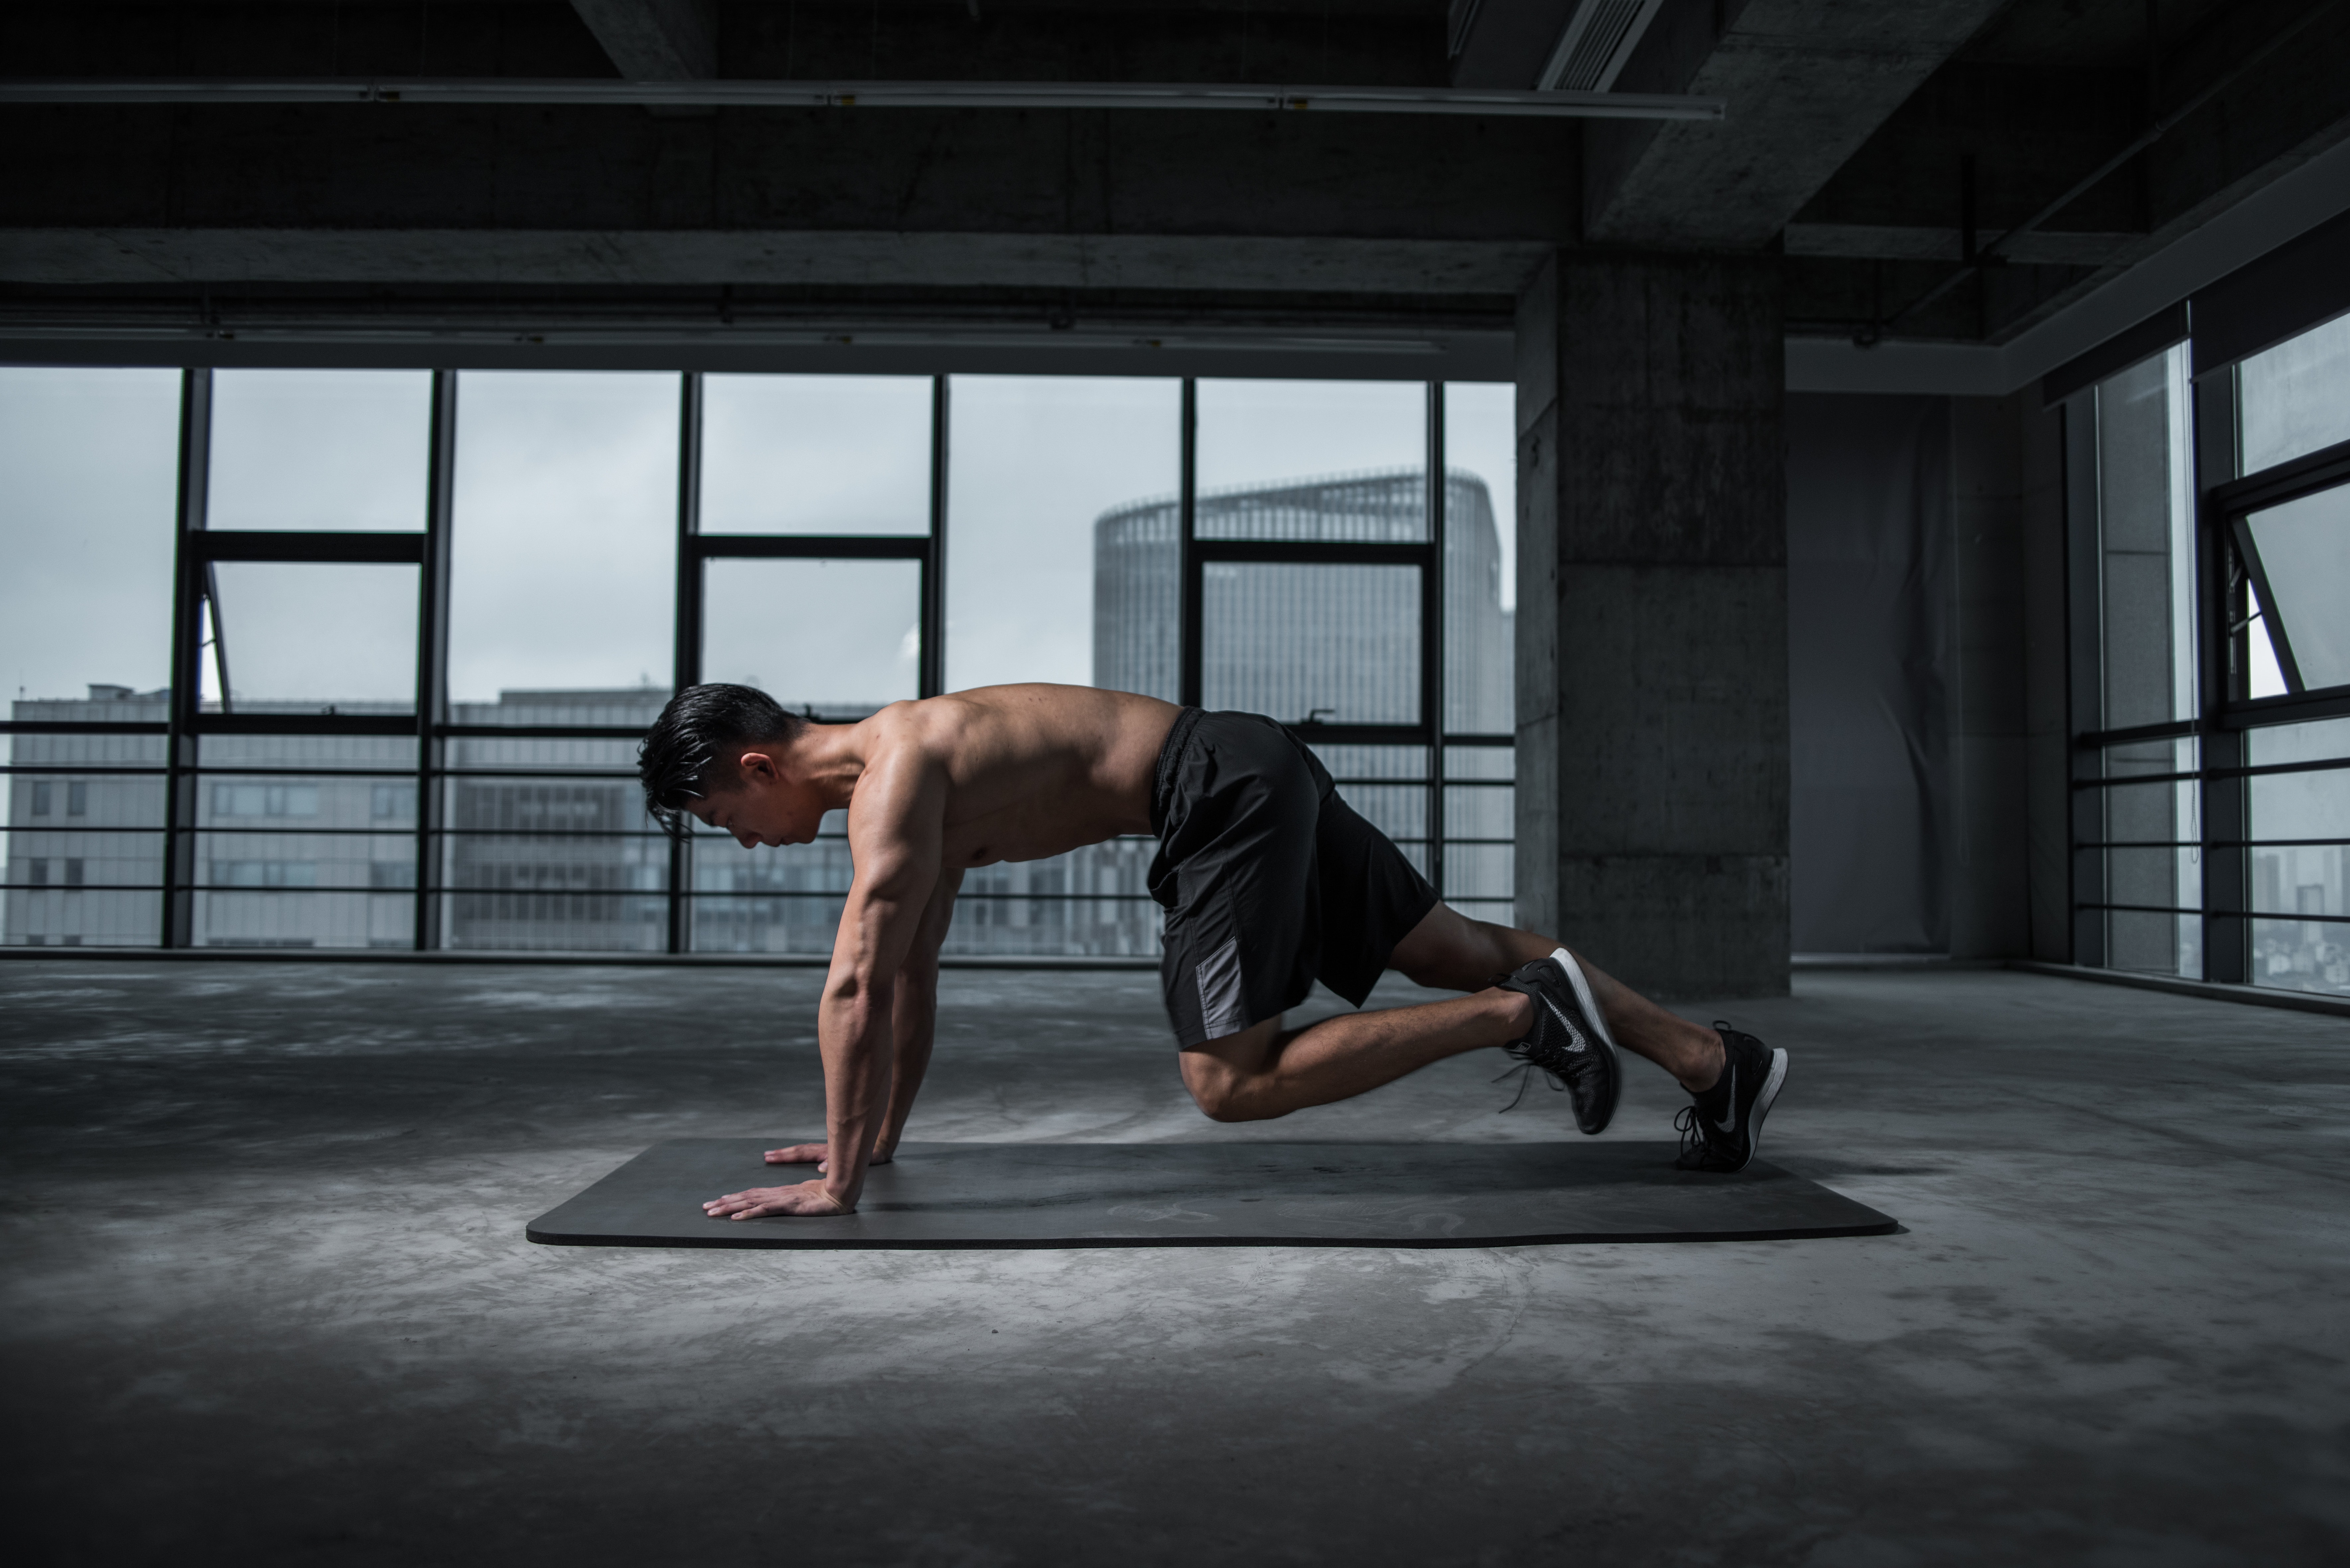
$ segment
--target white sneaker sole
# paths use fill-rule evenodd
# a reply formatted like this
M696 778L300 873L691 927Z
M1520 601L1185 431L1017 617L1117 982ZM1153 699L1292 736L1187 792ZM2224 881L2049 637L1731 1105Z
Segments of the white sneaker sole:
M1586 977L1571 953L1563 947L1555 950L1549 958L1565 971L1585 1017L1589 1020L1597 1033L1601 1046L1607 1052L1619 1103L1623 1074L1621 1054L1604 1015L1596 1004ZM1609 1116L1612 1123L1613 1106Z
M1789 1053L1783 1048L1771 1048L1772 1067L1748 1114L1749 1163L1759 1153L1762 1124L1767 1114L1784 1084L1789 1065Z

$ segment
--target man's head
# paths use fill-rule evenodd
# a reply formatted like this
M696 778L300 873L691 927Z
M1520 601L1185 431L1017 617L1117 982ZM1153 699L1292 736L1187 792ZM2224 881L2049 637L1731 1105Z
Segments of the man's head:
M688 814L732 832L746 842L783 842L802 836L784 820L807 815L806 803L783 800L779 794L795 793L778 765L783 755L806 729L807 721L781 708L764 693L745 686L710 682L681 690L665 707L639 746L639 770L649 813L672 836L686 833Z

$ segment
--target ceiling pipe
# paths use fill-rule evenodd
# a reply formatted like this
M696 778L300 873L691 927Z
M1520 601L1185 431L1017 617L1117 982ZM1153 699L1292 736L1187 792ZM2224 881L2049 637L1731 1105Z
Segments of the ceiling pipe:
M485 78L424 80L292 79L0 80L0 105L135 104L224 105L339 103L649 107L652 108L971 108L1279 111L1713 121L1724 118L1723 99L1679 95L1464 88L1183 84L843 81L537 79Z

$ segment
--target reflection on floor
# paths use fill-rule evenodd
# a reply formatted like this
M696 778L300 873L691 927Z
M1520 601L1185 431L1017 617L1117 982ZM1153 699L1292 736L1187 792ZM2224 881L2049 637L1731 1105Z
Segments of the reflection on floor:
M1795 1055L1770 1157L1904 1220L1903 1235L1840 1241L1451 1251L1196 1250L988 1253L637 1251L529 1246L523 1222L658 1137L817 1132L808 971L18 961L0 965L5 1492L37 1560L380 1563L1654 1562L2339 1561L2350 1542L2350 1376L2338 1330L2350 1283L2350 1026L2338 1020L1991 971L1803 971L1793 999L1686 1009L1732 1017ZM1204 1122L1180 1087L1149 974L951 974L938 1066L914 1129L926 1139L1553 1139L1572 1127L1564 1102L1538 1094L1504 1116L1500 1057L1453 1061L1366 1099L1253 1128ZM1638 1067L1613 1137L1666 1137L1676 1096Z

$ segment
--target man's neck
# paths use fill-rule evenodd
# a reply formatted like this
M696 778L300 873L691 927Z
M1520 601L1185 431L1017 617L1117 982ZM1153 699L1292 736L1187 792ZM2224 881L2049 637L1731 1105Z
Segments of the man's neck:
M818 794L827 809L847 809L866 765L863 724L810 724L801 731L786 750L785 772L805 781Z

